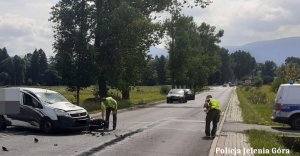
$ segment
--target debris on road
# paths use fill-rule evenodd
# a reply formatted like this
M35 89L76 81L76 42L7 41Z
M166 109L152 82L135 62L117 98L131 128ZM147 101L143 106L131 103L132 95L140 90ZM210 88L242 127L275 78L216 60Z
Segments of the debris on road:
M8 152L8 149L6 147L2 146L2 150Z
M34 138L34 142L37 143L38 143L39 140L36 138Z
M54 144L54 146L58 146L58 144Z

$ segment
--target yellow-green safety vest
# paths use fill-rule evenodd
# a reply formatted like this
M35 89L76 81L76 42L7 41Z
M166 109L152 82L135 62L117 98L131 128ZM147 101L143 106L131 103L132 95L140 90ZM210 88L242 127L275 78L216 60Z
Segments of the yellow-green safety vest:
M210 99L211 108L214 109L221 110L219 102L215 99L211 98Z
M105 102L102 102L102 109L106 109L106 107L111 107L109 108L117 109L117 104L116 100L115 100L111 97L107 97Z

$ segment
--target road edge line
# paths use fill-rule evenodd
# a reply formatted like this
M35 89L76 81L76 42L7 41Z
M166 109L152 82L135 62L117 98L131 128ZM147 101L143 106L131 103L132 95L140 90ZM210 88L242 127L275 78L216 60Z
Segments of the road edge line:
M218 140L222 129L225 121L228 110L230 105L231 105L233 97L233 93L236 91L236 87L235 87L232 92L226 108L224 113L223 116L221 123L219 124L219 128L216 133L216 135L211 145L210 149L209 154L208 156L213 156L215 155L215 151Z

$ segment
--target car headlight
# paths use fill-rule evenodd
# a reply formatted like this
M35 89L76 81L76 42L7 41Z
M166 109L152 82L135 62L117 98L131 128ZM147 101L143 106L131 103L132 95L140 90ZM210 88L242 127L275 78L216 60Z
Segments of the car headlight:
M62 110L58 109L54 109L54 110L58 117L59 116L65 116L70 117L70 114Z

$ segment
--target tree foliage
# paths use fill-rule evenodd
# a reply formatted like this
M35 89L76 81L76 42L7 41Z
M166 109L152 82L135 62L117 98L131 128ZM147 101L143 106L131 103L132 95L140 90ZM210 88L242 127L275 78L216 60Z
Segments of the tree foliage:
M300 58L294 57L290 57L286 58L285 62L286 66L288 64L295 63L299 65L300 65Z
M165 85L167 81L167 61L168 61L166 57L163 55L159 56L161 57L156 56L154 60L155 62L155 67L157 74L157 83L161 85Z
M48 67L47 59L46 56L45 52L41 49L37 50L35 50L32 55L33 56L28 56L28 59L30 59L30 68L31 76L32 84L42 84L44 83L42 78L44 73Z
M231 56L235 64L234 71L235 74L237 79L240 79L246 76L250 76L250 75L254 74L254 70L256 66L256 61L254 57L248 52L243 51L239 50L231 54Z
M223 30L216 32L215 27L205 23L203 23L199 26L194 22L192 17L185 16L178 13L174 13L171 19L166 21L167 34L171 37L168 43L169 55L169 63L170 75L173 87L191 87L195 88L204 86L207 82L209 76L217 71L221 64L220 58L218 54L219 47L215 44L220 42L220 39L223 35Z
M275 62L271 61L266 61L264 62L266 63L262 64L261 75L264 84L268 84L272 82L273 82L275 75L276 77L277 64L276 66Z
M221 61L221 66L217 69L215 73L209 77L208 84L221 84L229 82L233 82L235 77L234 76L233 67L234 69L234 62L232 58L231 58L229 53L227 49L223 48L221 48L218 52L219 57L220 55Z
M55 40L54 47L56 52L57 66L62 77L63 82L68 85L68 88L72 91L76 91L77 95L77 104L79 104L79 91L84 88L90 85L91 81L91 71L90 71L92 64L91 60L92 56L90 49L88 49L91 38L91 29L92 21L90 12L92 7L86 0L73 1L67 0L60 0L52 9L50 21L55 23L54 30L55 35L54 36Z

